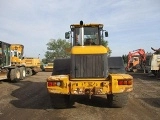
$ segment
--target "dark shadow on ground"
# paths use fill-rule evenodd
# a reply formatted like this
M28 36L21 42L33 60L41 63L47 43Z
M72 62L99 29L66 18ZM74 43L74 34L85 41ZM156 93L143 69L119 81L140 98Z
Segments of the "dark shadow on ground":
M10 83L11 81L7 79L4 79L0 80L1 84L3 82L6 82Z
M17 83L12 83L15 85L20 87L20 88L13 91L12 91L11 95L16 98L15 100L11 100L10 103L14 105L15 107L20 108L37 109L50 109L51 107L49 95L48 95L45 82L35 82L25 81L21 81Z
M160 108L160 98L141 98L141 100L142 100L146 103L154 107L159 108Z
M103 95L104 96L92 96L90 100L89 96L78 96L74 97L75 101L76 102L80 104L84 104L84 105L96 107L107 108L109 107L107 103L107 97Z

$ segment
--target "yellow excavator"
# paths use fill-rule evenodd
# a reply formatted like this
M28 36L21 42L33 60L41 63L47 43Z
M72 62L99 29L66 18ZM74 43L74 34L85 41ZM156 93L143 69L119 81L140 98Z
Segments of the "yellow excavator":
M105 30L103 30L103 24L83 24L83 20L78 24L74 24L70 25L70 32L65 32L65 38L67 39L71 38L70 58L56 59L54 61L54 66L53 70L52 75L48 77L46 81L47 83L47 89L51 99L52 104L54 108L64 108L73 106L75 101L71 98L75 96L87 95L91 99L95 95L106 95L109 107L124 107L127 103L128 98L128 94L133 90L133 77L126 73L122 57L109 57L108 52L109 54L109 48L103 46L102 41L104 37L108 37L108 32Z

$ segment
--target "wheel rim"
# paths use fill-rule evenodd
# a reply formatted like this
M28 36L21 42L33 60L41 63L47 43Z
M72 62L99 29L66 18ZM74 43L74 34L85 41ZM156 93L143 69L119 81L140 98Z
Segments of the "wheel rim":
M24 69L22 74L24 78L26 75L26 71Z
M20 71L17 70L16 73L16 78L19 79L20 79Z

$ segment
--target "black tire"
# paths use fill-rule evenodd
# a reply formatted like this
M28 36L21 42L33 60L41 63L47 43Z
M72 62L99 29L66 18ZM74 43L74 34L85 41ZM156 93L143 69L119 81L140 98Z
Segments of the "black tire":
M156 78L159 80L160 80L160 72L157 72Z
M37 73L37 71L36 73L33 69L32 71L32 75L36 75Z
M32 69L30 68L26 68L26 76L32 76L33 72L32 74Z
M151 70L152 74L154 74L154 76L157 76L157 71L155 70Z
M9 78L11 82L19 82L20 78L20 69L16 68L17 69L10 69L9 74Z
M26 76L26 72L25 67L20 67L20 79L23 80Z
M58 109L66 108L71 107L73 106L74 102L70 100L70 95L66 95L56 94L50 94L50 97L51 103L53 107L53 108Z
M127 105L128 101L128 93L120 93L116 94L113 94L107 95L107 98L109 107L117 108L121 108Z
M149 73L149 70L145 69L144 72L145 73Z
M141 67L138 63L135 67L137 70L141 69Z

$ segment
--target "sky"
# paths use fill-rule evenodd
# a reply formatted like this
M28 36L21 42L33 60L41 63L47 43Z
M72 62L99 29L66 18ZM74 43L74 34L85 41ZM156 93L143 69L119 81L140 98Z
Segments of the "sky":
M81 19L85 23L99 23L104 24L104 29L108 31L109 37L104 39L108 41L108 45L112 51L111 56L121 56L131 51L139 49L143 49L147 52L153 52L150 47L156 48L160 48L160 0L0 0L0 40L9 43L14 44L16 43L24 45L24 56L45 58L44 54L47 50L47 43L52 39L65 39L65 32L70 31L70 25L78 23Z

